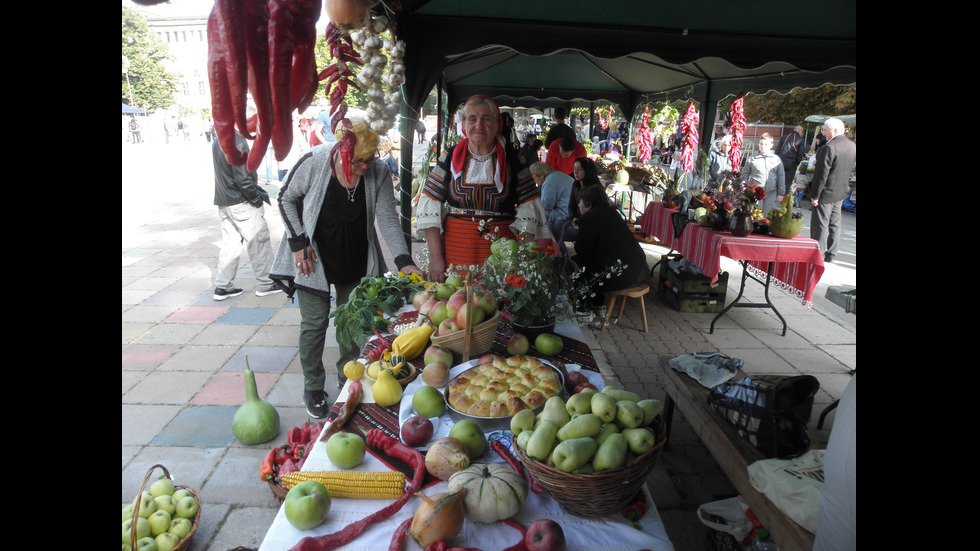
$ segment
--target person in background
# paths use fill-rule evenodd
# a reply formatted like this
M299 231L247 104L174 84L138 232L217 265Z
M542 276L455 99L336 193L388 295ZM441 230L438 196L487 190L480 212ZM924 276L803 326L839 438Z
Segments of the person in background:
M510 113L504 112L501 115L501 119L503 123L502 135L504 136L506 145L507 145L508 149L519 149L516 140L515 122Z
M399 179L398 166L398 162L393 155L393 149L391 140L386 136L382 136L379 141L378 150L379 157L391 173L393 182L397 184Z
M544 245L552 242L540 196L529 171L520 161L516 150L508 149L501 131L503 127L499 108L492 99L482 94L469 98L462 109L463 139L443 152L422 188L416 208L416 226L424 233L429 255L428 281L445 282L447 267L481 266L490 252L491 242L483 237L488 232L498 231L501 237L514 238L523 233ZM448 214L443 218L443 205L448 207Z
M407 274L422 272L413 263L399 223L390 171L384 164L376 162L379 137L363 119L351 119L351 129L339 125L334 143L313 148L300 157L280 191L278 200L285 231L275 258L270 276L291 296L298 296L300 315L299 355L304 377L304 402L309 416L320 419L326 417L329 407L324 386L326 378L323 356L331 304L331 284L334 288L337 307L346 304L351 292L365 275L378 277L388 271L376 229L380 230L399 270ZM353 132L357 139L350 171L353 179L345 177L340 154L340 143L346 132ZM336 364L339 389L346 382L342 366L357 357L359 349L338 342L341 354Z
M581 213L578 219L578 233L575 243L575 255L571 258L579 267L584 268L584 276L589 277L607 270L616 265L617 261L621 261L625 268L622 273L601 281L601 286L594 287L590 306L596 309L605 308L605 292L618 290L634 286L642 282L648 275L646 255L624 220L610 202L603 188L593 185L583 189L577 196L577 210Z
M759 207L766 216L771 208L778 208L784 196L788 191L782 161L772 150L773 140L768 132L761 135L758 143L759 153L750 157L747 161L745 169L745 182L755 182L756 186L763 187L765 193L762 205Z
M554 111L556 121L550 128L547 133L544 142L545 147L550 149L551 144L566 138L576 140L575 131L565 123L567 114L564 107L557 107Z
M528 134L535 133L534 128L529 119L525 117L522 121L521 125L516 128L518 143L525 144Z
M530 165L530 171L535 182L539 189L541 196L541 203L545 210L549 226L552 227L560 220L568 217L568 205L570 198L571 188L574 181L571 176L555 171L545 163L537 162Z
M336 140L331 129L332 121L328 108L321 111L312 127L312 131L310 139L310 147L327 143L332 143Z
M128 125L129 130L132 136L132 144L142 143L141 132L141 127L138 122L135 115L131 115L131 118Z
M777 154L781 160L784 168L787 188L791 186L800 163L805 157L805 144L803 136L804 130L802 126L797 125L792 132L783 136L780 140L776 149Z
M573 138L566 137L558 141L553 142L548 149L545 162L556 171L566 174L571 174L575 160L580 157L586 156L587 153L583 145Z
M524 166L529 167L534 163L538 161L538 152L543 145L542 140L538 139L536 134L532 132L527 132L525 136L524 142L519 151L519 157L520 161Z
M288 172L295 164L301 155L310 148L308 135L309 133L309 120L302 118L296 119L294 115L292 132L293 140L293 144L286 157L282 161L278 163L278 174L280 182L284 182ZM306 132L302 131L305 126Z
M562 254L567 254L566 241L575 241L578 233L578 218L581 214L578 208L578 196L585 187L598 187L604 191L604 187L598 177L598 170L594 162L585 155L576 159L573 164L573 171L572 175L574 180L570 189L567 213L566 217L557 219L552 227L552 232L559 244L559 248Z
M725 176L725 173L731 171L731 161L729 154L731 147L731 135L726 134L712 144L709 153L709 174L712 184L716 186L720 183Z
M817 241L824 255L824 262L833 263L839 247L841 210L842 204L848 193L850 178L856 159L856 145L844 135L845 127L841 119L831 118L825 121L822 132L829 140L817 153L813 178L811 185L811 202L814 208L811 220L811 237Z
M626 123L621 121L618 124L615 129L611 130L608 134L607 138L608 146L607 152L614 152L622 155L623 151L623 140L626 136L626 130L627 128Z
M218 208L221 237L215 280L215 287L212 298L218 302L242 294L243 290L234 286L240 262L243 242L246 248L256 280L255 295L261 297L281 291L269 276L273 258L269 229L264 214L263 202L271 204L268 193L258 185L256 172L248 172L246 166L235 166L230 163L217 140L212 141L212 155L214 170L214 203ZM249 147L244 137L236 130L236 148L247 155Z
M418 135L418 144L424 144L425 140L426 129L425 124L421 117L416 123L415 129Z

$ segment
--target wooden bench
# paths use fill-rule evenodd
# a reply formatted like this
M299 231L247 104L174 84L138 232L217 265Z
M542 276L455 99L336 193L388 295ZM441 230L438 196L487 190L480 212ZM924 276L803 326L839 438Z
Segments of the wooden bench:
M814 535L778 509L772 501L753 487L749 479L748 466L758 460L765 459L764 455L737 433L736 429L708 404L707 398L709 390L685 373L674 370L667 362L674 356L660 356L659 366L662 372L666 393L664 415L669 443L669 435L673 413L676 406L715 459L731 482L782 551L812 551ZM742 378L747 375L739 369L734 379Z
M649 291L649 285L644 283L637 286L610 292L611 298L605 317L601 321L600 330L606 331L606 320L608 320L615 306L617 299L622 297L618 318L621 320L625 307L628 298L637 298L639 301L639 306L641 314L644 332L648 332L648 326L645 308L644 297Z

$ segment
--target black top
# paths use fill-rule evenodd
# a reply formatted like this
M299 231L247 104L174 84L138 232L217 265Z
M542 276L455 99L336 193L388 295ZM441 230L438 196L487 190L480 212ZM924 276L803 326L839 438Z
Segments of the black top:
M549 130L544 143L546 148L550 146L552 142L559 141L565 137L568 137L577 141L577 140L574 130L565 123L555 123Z
M367 271L368 240L365 189L364 184L358 184L351 203L347 191L335 176L332 176L318 218L314 238L322 257L320 264L328 281L334 284L348 284L358 282Z
M575 242L576 255L572 258L580 267L584 267L587 275L598 273L612 266L619 259L628 266L622 274L603 281L603 285L595 290L601 292L617 290L633 286L644 279L647 273L646 255L624 220L613 206L600 204L594 206L579 217L579 232Z

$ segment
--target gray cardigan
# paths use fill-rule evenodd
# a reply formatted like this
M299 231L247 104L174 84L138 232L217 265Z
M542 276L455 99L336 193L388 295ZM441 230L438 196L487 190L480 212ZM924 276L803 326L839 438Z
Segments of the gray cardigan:
M320 265L331 260L324 258L311 238L315 233L317 221L332 174L329 160L334 148L339 146L336 142L314 147L300 157L288 175L279 193L278 202L285 230L269 275L291 298L297 288L325 297L329 297L329 285L321 265L308 276L303 276L295 265L294 252L312 243ZM413 263L400 225L391 174L385 163L375 162L369 167L360 184L365 186L368 245L368 257L367 274L377 277L383 274L387 269L375 226L375 220L399 268Z

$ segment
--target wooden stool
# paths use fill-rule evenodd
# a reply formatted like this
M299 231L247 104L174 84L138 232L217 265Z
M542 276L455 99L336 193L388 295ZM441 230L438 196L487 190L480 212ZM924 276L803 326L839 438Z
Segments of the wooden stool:
M641 284L637 286L610 292L612 298L604 318L601 321L600 329L605 332L606 328L605 322L613 311L617 298L622 297L618 318L622 317L627 298L638 298L643 322L643 331L648 332L647 318L645 308L644 297L649 291L649 284Z

